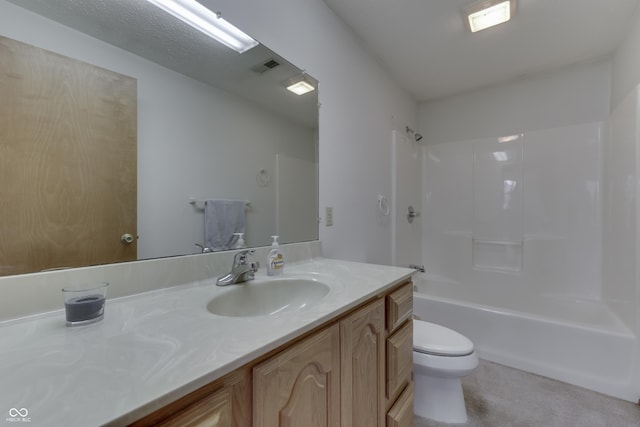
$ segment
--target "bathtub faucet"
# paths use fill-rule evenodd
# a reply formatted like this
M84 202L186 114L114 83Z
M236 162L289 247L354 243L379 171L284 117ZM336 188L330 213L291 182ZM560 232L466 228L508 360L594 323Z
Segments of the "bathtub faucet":
M409 264L409 268L411 268L423 273L425 272L425 269L424 265L421 265Z

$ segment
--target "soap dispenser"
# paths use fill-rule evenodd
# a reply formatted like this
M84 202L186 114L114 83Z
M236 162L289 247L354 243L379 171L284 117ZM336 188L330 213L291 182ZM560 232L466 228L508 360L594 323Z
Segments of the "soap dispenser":
M282 252L279 248L278 240L279 236L271 236L273 240L272 244L272 248L269 253L267 259L267 274L270 276L274 276L281 275L284 270L284 256Z
M233 249L242 249L246 247L245 242L243 237L244 235L244 233L234 233L233 232L234 236L238 236L238 238L235 244Z

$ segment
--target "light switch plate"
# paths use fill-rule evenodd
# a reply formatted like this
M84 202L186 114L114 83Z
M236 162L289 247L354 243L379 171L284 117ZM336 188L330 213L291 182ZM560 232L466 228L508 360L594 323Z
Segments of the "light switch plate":
M325 218L325 224L327 227L332 226L333 226L333 207L326 207Z

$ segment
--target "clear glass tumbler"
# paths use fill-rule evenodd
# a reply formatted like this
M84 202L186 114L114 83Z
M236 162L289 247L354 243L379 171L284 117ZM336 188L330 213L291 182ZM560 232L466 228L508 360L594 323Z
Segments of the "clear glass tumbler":
M99 321L104 318L104 313L108 283L102 281L101 283L78 285L70 285L62 289L64 300L66 316L66 326L74 326L85 325Z

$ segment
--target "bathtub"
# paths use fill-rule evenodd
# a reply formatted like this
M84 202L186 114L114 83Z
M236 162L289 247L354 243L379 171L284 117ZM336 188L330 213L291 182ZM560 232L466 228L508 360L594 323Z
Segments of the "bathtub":
M423 320L444 325L465 335L473 341L480 358L565 382L637 403L640 391L633 388L631 381L635 359L640 357L637 337L604 303L593 301L572 300L550 295L544 296L528 294L522 289L503 290L490 290L428 280L426 274L417 274L414 278L414 313Z

